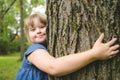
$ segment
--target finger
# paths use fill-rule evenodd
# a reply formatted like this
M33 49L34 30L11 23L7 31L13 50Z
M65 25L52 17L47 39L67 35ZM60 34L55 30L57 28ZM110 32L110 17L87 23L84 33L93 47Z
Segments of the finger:
M110 55L114 55L118 53L120 51L118 50L114 50L116 51L112 51L110 54Z
M115 45L111 47L110 46L110 50L114 51L115 50L119 48L120 46L119 45Z
M99 43L101 43L102 42L104 38L104 34L102 33L99 38L98 38L96 42Z
M114 38L110 41L106 43L110 46L111 46L116 42L117 38Z
M110 59L116 56L117 55L112 55L108 58Z

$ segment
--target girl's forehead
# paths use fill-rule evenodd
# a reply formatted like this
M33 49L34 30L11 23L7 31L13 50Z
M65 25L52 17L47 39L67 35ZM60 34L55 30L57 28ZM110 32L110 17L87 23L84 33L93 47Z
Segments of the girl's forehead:
M33 26L40 25L38 26L42 25L46 25L42 22L41 21L41 20L37 18L35 18L31 21L31 25Z
M29 17L28 21L26 25L26 29L29 28L33 28L37 26L45 26L46 24L46 19L45 19L42 17L36 15L34 16Z

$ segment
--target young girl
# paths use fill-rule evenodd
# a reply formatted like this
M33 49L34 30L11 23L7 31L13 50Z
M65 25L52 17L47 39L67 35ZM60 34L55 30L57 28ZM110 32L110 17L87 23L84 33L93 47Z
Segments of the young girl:
M119 51L119 49L118 51L119 45L117 44L115 44L116 38L114 38L110 41L106 43L102 43L102 42L104 38L104 34L101 34L97 41L95 43L92 49L89 50L84 52L80 52L78 53L65 56L57 58L52 57L47 50L46 43L46 16L38 14L31 14L33 15L29 16L28 20L26 21L25 28L26 33L29 40L30 41L33 43L26 51L24 55L24 57L22 65L16 77L16 80L48 80L48 74L55 76L62 76L73 72L85 66L94 61L98 60L102 60L109 59L116 55Z

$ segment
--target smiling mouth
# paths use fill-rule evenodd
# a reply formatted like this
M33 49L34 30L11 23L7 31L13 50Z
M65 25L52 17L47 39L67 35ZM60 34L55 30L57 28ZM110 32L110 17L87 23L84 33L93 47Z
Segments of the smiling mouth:
M38 35L35 37L41 38L45 36L44 34L42 35Z
M45 35L39 35L38 37L40 38L44 36Z
M42 38L44 36L39 36L37 37Z

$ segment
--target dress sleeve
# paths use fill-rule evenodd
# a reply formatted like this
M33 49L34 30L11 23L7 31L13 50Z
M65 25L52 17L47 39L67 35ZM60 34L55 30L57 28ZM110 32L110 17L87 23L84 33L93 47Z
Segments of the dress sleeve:
M38 49L43 49L47 50L47 49L44 45L40 44L34 44L30 46L25 53L25 57L26 57L32 52Z

